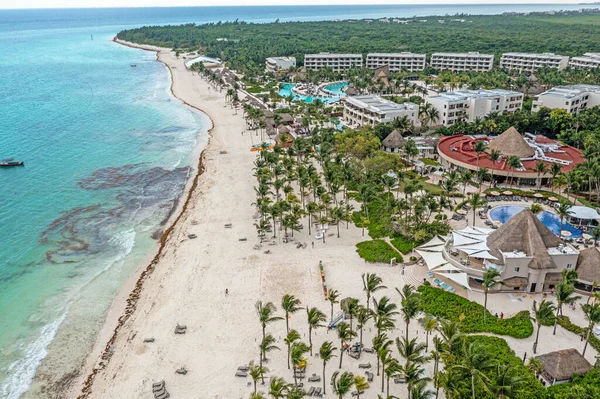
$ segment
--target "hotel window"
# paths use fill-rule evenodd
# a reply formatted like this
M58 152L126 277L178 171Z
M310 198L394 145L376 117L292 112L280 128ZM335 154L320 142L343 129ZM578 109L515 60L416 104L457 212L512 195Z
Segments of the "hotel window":
M515 272L519 272L520 268L519 267L515 267L514 270Z
M574 266L572 264L567 264L567 269L570 269Z

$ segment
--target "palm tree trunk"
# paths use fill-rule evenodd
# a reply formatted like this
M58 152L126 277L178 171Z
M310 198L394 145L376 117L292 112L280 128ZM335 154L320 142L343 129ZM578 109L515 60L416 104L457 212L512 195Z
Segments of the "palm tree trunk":
M340 353L340 358L339 369L343 368L342 367L343 353L343 342L341 342Z
M309 326L309 340L310 352L311 356L313 355L313 351L312 338L312 328L313 327Z
M381 392L384 393L384 389L385 375L385 364L382 364L382 371L381 378L382 376L381 383Z
M409 326L410 320L406 321L406 339L408 343L409 333Z
M588 326L588 331L586 339L582 353L582 356L585 356L585 354L588 344L590 337L591 332L593 328L593 323L590 323L589 328Z
M555 319L553 331L553 335L556 335L557 321L558 323L559 312L561 307L559 303L559 307L558 305L557 308Z
M288 371L290 368L290 344L288 344L287 347L288 350L287 355L287 361Z
M536 335L536 339L534 345L533 353L535 354L537 352L537 348L539 337L540 330L541 328L541 324L538 324L538 329Z
M289 333L289 316L288 312L285 313L286 323L286 333L290 334Z
M295 363L293 367L294 381L294 385L296 386L298 385L297 383L297 379L296 366Z
M388 375L387 379L386 394L387 397L391 396L389 394L390 382L390 378Z
M309 237L311 234L311 213L308 213L308 225Z
M325 397L326 393L326 382L325 384L326 377L326 361L324 361L323 364L323 394Z
M472 395L473 399L476 399L475 394L475 382L474 375L471 376L471 381Z
M487 306L488 292L486 288L484 291L484 324L486 324L487 320Z

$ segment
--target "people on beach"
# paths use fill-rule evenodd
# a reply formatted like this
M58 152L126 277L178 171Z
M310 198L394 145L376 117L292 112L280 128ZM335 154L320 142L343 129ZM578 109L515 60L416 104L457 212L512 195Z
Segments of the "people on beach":
M226 287L225 293L226 297L228 294L228 290Z

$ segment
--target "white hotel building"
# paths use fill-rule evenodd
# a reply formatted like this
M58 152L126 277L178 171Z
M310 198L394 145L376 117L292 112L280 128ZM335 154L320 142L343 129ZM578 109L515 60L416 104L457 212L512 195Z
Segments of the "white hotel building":
M433 53L430 62L431 67L440 70L463 71L471 71L484 72L489 71L493 68L494 56L493 54L481 54L477 52L470 52L466 53Z
M492 90L465 90L450 92L443 92L436 96L429 96L426 101L438 110L439 115L437 121L432 121L433 124L437 124L448 126L452 125L461 120L472 122L477 118L482 118L493 112L501 113L508 112L513 112L522 108L523 100L523 93L499 89Z
M546 67L553 68L561 70L568 66L570 57L558 55L551 53L531 53L509 52L502 55L500 62L500 67L508 70L533 71L539 68Z
M420 122L418 118L419 112L419 105L409 102L399 104L382 98L378 96L357 96L353 97L347 97L343 99L344 105L343 120L350 126L363 126L368 125L373 126L382 123L387 123L392 121L397 118L407 117L415 126L419 126Z
M306 54L304 58L304 65L307 69L311 69L315 70L327 67L335 71L347 70L353 66L359 67L363 67L363 58L362 54L342 54L321 53L317 54Z
M265 60L266 70L267 72L271 72L273 73L279 71L285 71L291 68L296 67L296 57L270 57Z
M576 57L572 57L569 63L570 67L579 69L590 68L595 68L600 67L600 53L584 53L583 56Z
M562 86L554 87L543 93L539 94L532 104L532 112L537 112L540 108L545 107L552 109L561 108L572 114L574 114L586 108L590 108L595 106L600 105L600 86L581 84L576 85Z
M375 69L383 66L388 65L390 72L395 72L403 70L406 70L410 72L424 70L426 61L426 54L418 54L407 52L402 52L400 53L371 53L367 54L366 63L366 67L370 69Z

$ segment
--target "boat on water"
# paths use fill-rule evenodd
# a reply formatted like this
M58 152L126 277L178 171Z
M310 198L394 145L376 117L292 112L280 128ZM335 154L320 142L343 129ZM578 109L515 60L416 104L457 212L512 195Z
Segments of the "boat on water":
M130 64L131 67L137 67L137 64Z
M13 157L9 159L6 159L0 160L0 167L7 167L24 166L24 162L22 161L14 161Z

